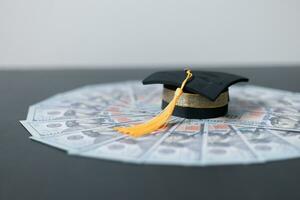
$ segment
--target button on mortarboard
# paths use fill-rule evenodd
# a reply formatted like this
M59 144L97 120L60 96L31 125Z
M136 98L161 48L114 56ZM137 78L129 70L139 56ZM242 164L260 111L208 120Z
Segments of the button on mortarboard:
M218 72L198 71L193 71L193 76L189 82L185 85L184 92L177 103L174 111L173 115L186 118L194 118L201 119L219 117L224 115L227 113L228 109L229 96L228 87L238 82L247 81L249 80L244 77L231 74ZM184 71L165 71L163 72L157 72L152 74L143 80L143 84L163 84L164 86L163 93L162 108L166 107L174 95L176 88L180 86L186 75Z

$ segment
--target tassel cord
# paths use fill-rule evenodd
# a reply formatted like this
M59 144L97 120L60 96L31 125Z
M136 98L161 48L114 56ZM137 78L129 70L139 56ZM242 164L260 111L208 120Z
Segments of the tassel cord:
M179 99L183 92L183 89L188 81L192 78L192 74L190 70L186 70L187 75L183 82L182 81L181 87L176 89L173 99L165 109L152 119L144 123L127 127L115 127L114 130L116 130L124 134L127 134L134 137L138 137L143 135L148 134L166 125L173 112L176 105Z

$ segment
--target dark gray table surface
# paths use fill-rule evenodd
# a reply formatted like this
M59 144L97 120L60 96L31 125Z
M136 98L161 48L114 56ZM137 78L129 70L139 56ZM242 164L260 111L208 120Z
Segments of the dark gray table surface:
M64 152L28 139L29 134L18 121L26 118L28 106L57 93L69 90L83 85L134 79L141 79L150 73L158 69L144 70L72 70L40 71L0 71L0 161L0 199L44 199L73 199L171 199L265 199L300 199L300 159L273 162L264 164L203 167L189 167L138 165L72 156L69 156ZM266 86L300 92L300 67L287 67L269 68L233 68L211 69L245 75L251 79L251 83Z

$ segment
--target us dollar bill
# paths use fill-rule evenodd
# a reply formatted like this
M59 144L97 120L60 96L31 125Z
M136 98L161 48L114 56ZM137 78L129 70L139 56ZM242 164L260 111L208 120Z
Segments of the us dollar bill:
M94 145L99 145L111 142L114 140L126 137L126 135L123 135L115 131L110 127L108 127L102 126L104 127L94 129L84 130L72 132L64 134L56 135L52 136L38 137L33 136L29 138L51 146L64 150L72 152L76 151L80 151Z
M144 161L143 156L144 156L151 152L153 148L171 132L175 128L177 123L170 123L168 127L164 127L148 135L136 138L132 137L127 137L115 140L112 142L99 146L95 146L79 152L73 152L72 154L89 157L105 159L114 160L124 161L128 162L141 163Z
M105 84L101 86L96 85L94 86L87 86L82 88L76 89L66 93L62 94L58 94L51 98L38 103L38 105L48 106L46 105L68 107L73 106L77 104L86 104L90 106L95 106L100 105L103 107L111 104L117 102L122 102L123 104L132 105L133 103L133 97L131 91L132 90L128 90L128 83L117 83L119 84L114 84L107 86Z
M27 117L26 121L47 121L58 120L81 119L91 119L100 117L111 116L119 116L123 115L132 116L139 116L154 115L157 113L140 110L134 107L113 105L100 109L82 109L74 108L60 107L30 106Z
M140 123L144 121L148 120L152 117L146 116L139 116L141 117L133 116L107 116L105 117L97 118L93 119L73 120L50 121L21 121L22 125L35 137L42 137L46 136L57 135L76 131L106 127L121 126L131 124Z
M226 116L212 119L207 119L206 121L213 123L226 123L234 125L243 126L256 127L260 127L272 129L287 130L296 131L300 131L300 116L292 115L284 115L272 113L255 112L251 111L240 110L230 109L227 115Z
M141 83L137 83L135 84L129 84L130 87L132 91L133 98L134 98L136 103L140 103L138 102L145 103L149 103L154 102L155 104L158 100L158 103L161 99L162 93L162 87L157 85L144 85Z
M299 148L297 148L293 145L292 145L284 139L283 139L275 134L273 133L277 131L262 128L240 127L236 127L234 128L240 135L240 136L244 138L247 143L252 149L261 159L266 160L275 160L292 158L297 157L300 153ZM284 132L286 131L282 131L280 132Z
M162 88L161 86L155 85L143 85L140 83L138 84L132 84L130 88L131 88L133 97L135 103L135 107L139 109L140 110L149 112L153 113L157 113L161 111Z
M298 149L300 149L300 132L296 131L289 131L275 130L271 130L271 133L284 140L291 145L297 148Z
M197 164L201 163L202 153L202 141L204 124L196 120L188 120L186 119L173 130L170 134L166 136L162 142L158 145L149 153L148 157L144 157L145 163L160 164L175 164L188 165Z
M243 87L232 87L230 90L230 96L231 96L229 105L234 108L237 108L243 110L248 110L256 112L262 112L275 113L285 115L285 114L290 115L300 115L300 95L297 93L286 91L255 86L248 85Z
M208 165L231 164L237 164L258 163L263 162L257 155L249 146L243 139L235 130L231 125L225 124L211 124L205 123L203 138L204 142L203 141L202 154L202 160L201 165Z

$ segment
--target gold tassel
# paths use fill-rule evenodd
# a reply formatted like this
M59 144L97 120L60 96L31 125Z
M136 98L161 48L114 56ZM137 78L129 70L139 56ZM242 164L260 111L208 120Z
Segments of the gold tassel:
M129 136L137 137L142 136L146 134L148 134L161 128L166 125L173 112L176 105L179 99L183 92L183 89L192 76L191 70L186 70L187 75L184 81L182 82L181 87L176 89L174 96L172 100L165 109L152 119L142 124L135 125L128 127L116 127L113 129L121 133L131 135Z

